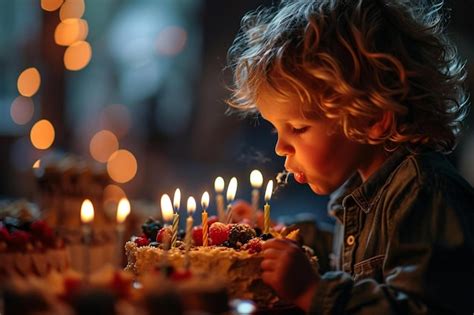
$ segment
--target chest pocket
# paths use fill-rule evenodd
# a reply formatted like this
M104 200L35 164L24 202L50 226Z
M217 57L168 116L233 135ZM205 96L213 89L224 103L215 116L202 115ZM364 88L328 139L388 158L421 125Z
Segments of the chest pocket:
M383 263L386 255L378 255L362 261L354 265L354 276L353 274L354 281L360 280L365 278L369 278L369 277L381 282L383 281Z

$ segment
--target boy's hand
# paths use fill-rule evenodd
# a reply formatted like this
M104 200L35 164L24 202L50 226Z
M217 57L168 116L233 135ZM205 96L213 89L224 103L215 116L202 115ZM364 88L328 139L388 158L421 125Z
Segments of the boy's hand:
M266 241L263 245L263 249L264 259L261 264L263 281L272 287L277 293L281 297L293 302L307 312L311 304L311 300L316 289L319 278L319 274L314 271L306 255L303 251L295 242L285 239L273 239Z

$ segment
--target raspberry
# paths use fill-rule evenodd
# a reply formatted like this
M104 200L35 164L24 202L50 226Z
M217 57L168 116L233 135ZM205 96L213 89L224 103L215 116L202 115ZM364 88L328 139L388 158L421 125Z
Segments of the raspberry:
M161 243L163 243L165 234L166 232L167 241L170 242L172 237L172 231L171 227L167 226L169 227L164 227L159 230L156 236L156 242Z
M150 245L149 244L149 242L148 238L141 236L142 237L137 237L134 241L139 247L144 246Z
M21 250L25 250L30 240L31 236L30 234L24 231L17 230L10 234L10 242L11 248Z
M203 244L203 231L202 226L194 226L192 232L192 238L194 242L194 245L198 246L202 246Z
M54 247L54 234L53 230L49 227L45 221L39 220L34 222L30 225L31 231L32 234L34 239L39 241L45 245L49 247Z
M217 222L218 222L218 220L217 216L210 216L208 219L208 225L209 227L213 224Z
M237 247L239 244L242 245L246 243L250 240L256 236L255 230L252 229L249 225L245 224L233 224L230 229L228 240L232 247Z
M216 222L210 226L209 231L209 243L212 245L219 245L221 244L228 239L229 235L229 226L223 223L219 222Z
M261 251L262 251L262 245L263 241L258 238L253 238L245 244L242 248L244 250L248 250L250 254L251 253L257 253Z

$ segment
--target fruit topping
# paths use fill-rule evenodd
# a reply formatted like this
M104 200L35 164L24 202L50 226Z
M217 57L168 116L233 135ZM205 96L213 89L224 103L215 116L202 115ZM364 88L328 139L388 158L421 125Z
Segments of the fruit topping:
M256 237L256 233L254 229L253 229L247 224L233 224L230 229L228 239L231 246L235 248L238 248L253 238Z
M209 231L209 243L212 245L220 245L229 238L229 225L220 222L216 222L210 226Z

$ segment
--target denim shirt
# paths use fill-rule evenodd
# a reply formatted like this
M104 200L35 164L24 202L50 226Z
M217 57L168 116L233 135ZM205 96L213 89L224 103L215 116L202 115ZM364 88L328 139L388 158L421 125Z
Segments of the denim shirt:
M322 274L309 314L474 314L474 190L455 170L442 154L433 152L411 153L404 149L400 149L388 158L379 170L363 183L357 175L336 193L329 208L340 223L339 235L334 236L339 242L335 251L339 254L339 270Z

